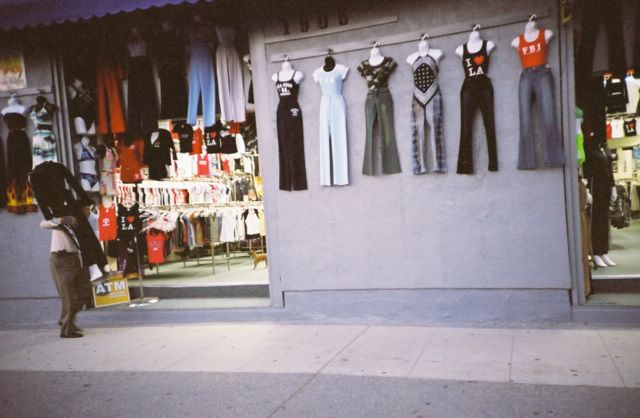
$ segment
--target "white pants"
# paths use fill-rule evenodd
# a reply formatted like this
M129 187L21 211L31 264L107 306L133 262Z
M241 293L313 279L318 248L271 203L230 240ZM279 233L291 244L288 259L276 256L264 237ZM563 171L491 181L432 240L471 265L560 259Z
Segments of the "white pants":
M245 111L245 96L244 91L242 65L240 59L236 50L233 46L220 44L216 51L216 69L218 81L219 98L221 111L221 120L228 122L232 121L239 122L244 122L246 118Z
M347 138L346 115L346 105L342 95L323 95L321 99L320 110L319 132L320 144L320 171L321 185L325 186L338 185L349 185L348 172L348 155Z

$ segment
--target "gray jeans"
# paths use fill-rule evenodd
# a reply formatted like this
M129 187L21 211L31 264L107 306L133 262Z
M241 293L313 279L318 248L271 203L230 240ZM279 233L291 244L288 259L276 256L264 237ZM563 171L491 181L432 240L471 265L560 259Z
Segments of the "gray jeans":
M542 139L533 135L532 101L535 96L538 115L541 119L541 125L542 131L540 135L544 138L542 143L544 160L543 167L556 167L564 165L565 161L558 124L556 119L555 104L553 93L553 78L551 69L544 66L523 69L520 79L519 88L520 130L519 157L518 169L534 169L540 167L536 162L536 142Z
M50 267L53 278L62 303L61 322L61 335L67 336L73 333L76 313L81 310L83 302L81 298L83 291L81 285L83 280L85 280L84 273L81 264L79 253L59 252L52 252L50 259Z
M392 97L387 87L369 90L365 103L366 129L366 138L364 154L363 170L363 174L368 175L374 175L374 144L373 131L377 119L380 132L380 136L382 141L381 153L382 163L382 174L388 174L401 173L401 167L397 147L395 134Z
M430 158L431 171L438 173L447 173L446 158L443 129L442 102L440 91L438 90L427 104L424 106L414 98L412 102L411 126L412 130L413 165L413 174L423 174L428 172L428 158Z

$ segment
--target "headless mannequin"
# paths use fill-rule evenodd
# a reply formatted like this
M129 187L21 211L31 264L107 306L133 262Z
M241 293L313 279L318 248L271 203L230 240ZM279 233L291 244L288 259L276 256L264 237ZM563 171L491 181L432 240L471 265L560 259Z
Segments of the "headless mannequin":
M528 42L532 42L538 38L540 29L539 30L536 23L534 20L530 20L525 26L524 34L524 39ZM545 29L544 31L545 43L549 43L552 38L553 38L554 34L551 30ZM519 50L520 40L520 36L516 36L512 41L511 46Z
M84 136L79 143L74 145L74 149L78 162L80 175L84 175L83 174L97 177L96 164L96 149L92 146L88 137ZM98 181L93 183L85 178L81 178L80 182L82 187L85 191L98 192L100 186ZM85 158L81 161L83 153L88 153L89 158Z
M304 76L302 72L294 70L294 69L287 56L282 65L281 71L277 72L272 75L272 79L274 82L291 80L292 76L294 81L298 84L303 80Z
M1 110L2 116L10 113L15 113L24 115L27 109L21 103L14 93L9 99L6 107Z
M368 61L371 66L377 66L381 64L384 60L385 57L382 55L378 47L376 41L376 43L372 49L371 48L370 55Z
M335 61L335 60L331 54L330 54L325 57L325 63L323 67L323 69L325 72L329 72L333 70L334 69L336 64Z
M129 55L132 57L137 57L146 56L146 44L140 33L139 29L136 26L131 28L130 36L128 44Z
M38 112L44 108L49 114L53 114L57 109L57 107L53 104L49 103L46 98L47 97L42 96L38 96L36 99L36 105L34 105L34 109Z
M408 56L406 60L408 64L412 65L418 57L424 57L428 55L430 56L438 63L444 54L442 50L430 48L429 43L426 36L418 43L418 51Z
M89 94L83 87L83 83L79 78L75 78L71 85L67 86L67 93L70 100L72 101L80 94L88 98L88 100L91 100ZM95 135L95 122L92 123L90 127L87 127L84 119L79 116L75 116L73 122L74 120L74 126L77 134L82 135Z
M470 33L467 44L466 43L468 52L472 54L478 52L482 47L483 41L477 28L473 28L475 29ZM463 58L464 49L464 45L461 45L456 48L455 52L459 57ZM492 51L495 47L495 43L491 41L487 41L487 54L491 54Z

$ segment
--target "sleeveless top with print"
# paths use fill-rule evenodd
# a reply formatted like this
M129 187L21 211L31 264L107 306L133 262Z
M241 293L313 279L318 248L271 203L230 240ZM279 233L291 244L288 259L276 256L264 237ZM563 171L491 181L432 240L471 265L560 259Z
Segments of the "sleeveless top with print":
M297 101L299 89L299 85L295 82L295 78L296 70L294 72L289 80L283 81L280 80L280 72L277 73L276 90L277 88L278 95L281 100L293 101Z
M485 39L480 50L474 53L469 52L467 43L464 44L463 49L463 55L462 64L465 74L465 80L482 78L486 78L487 76L489 64L489 56L487 52L487 42Z
M414 80L413 96L418 102L424 106L428 103L439 90L439 87L437 82L438 68L438 64L434 58L427 54L424 57L419 55L412 65Z

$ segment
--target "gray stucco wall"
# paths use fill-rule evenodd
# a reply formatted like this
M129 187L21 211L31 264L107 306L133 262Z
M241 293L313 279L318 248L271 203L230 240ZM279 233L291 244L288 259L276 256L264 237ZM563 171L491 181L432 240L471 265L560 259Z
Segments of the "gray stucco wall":
M500 172L488 173L485 134L479 114L474 127L476 175L456 175L460 120L459 91L464 77L459 57L453 53L457 46L467 41L468 33L430 39L432 47L444 50L439 79L443 97L448 174L415 176L411 172L411 135L409 123L412 75L405 58L416 50L421 31L466 22L478 22L504 15L538 13L556 5L554 1L458 1L375 2L381 16L398 14L398 22L370 28L268 44L264 50L254 45L252 52L259 123L260 143L270 242L270 264L273 290L286 291L344 289L463 288L492 289L570 289L570 280L563 169L520 171L516 169L518 150L518 82L521 69L517 53L509 44L524 28L523 22L481 31L483 38L496 42L489 71L494 86ZM309 190L301 192L278 191L276 117L277 95L270 77L281 65L270 61L271 54L310 49L322 49L354 41L371 41L380 37L407 32L415 33L415 41L380 49L384 55L393 57L399 65L389 84L395 103L395 126L403 173L372 178L361 175L364 141L364 117L365 81L356 71L357 64L368 57L368 49L336 54L336 61L351 68L343 91L348 109L350 186L321 188L319 178L318 120L320 88L312 79L312 71L323 64L322 56L293 61L294 67L305 74L300 93L300 103L304 116L305 147ZM559 41L556 37L550 44L550 61L556 80L556 97L559 107ZM253 34L254 41L282 34L282 26L276 21ZM539 24L558 32L557 11ZM352 20L361 12L349 11ZM261 109L268 109L269 115L260 114Z
M50 241L50 233L39 228L39 223L43 219L41 213L32 213L21 215L9 214L3 208L0 212L0 292L0 298L18 298L53 297L57 295L49 270L48 260ZM49 56L41 50L30 48L25 48L24 55L28 88L39 88L53 85L53 80ZM6 158L7 130L4 123L0 123L0 135L2 139ZM35 104L36 95L20 97L23 106L29 107ZM28 120L28 131L33 131L33 124ZM53 95L48 95L48 100L54 102ZM4 107L7 99L3 99L0 107Z

